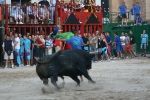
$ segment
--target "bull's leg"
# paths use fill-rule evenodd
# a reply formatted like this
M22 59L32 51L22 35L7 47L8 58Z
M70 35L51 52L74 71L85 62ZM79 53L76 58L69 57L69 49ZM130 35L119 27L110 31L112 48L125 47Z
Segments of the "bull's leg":
M64 77L62 76L60 76L62 79L64 82Z
M48 86L48 78L43 78L42 81L43 79L43 84L47 86Z
M90 82L94 84L95 82L96 84L96 82L92 80L92 79L89 75L86 69L84 72L84 70L80 72L90 81Z
M70 76L76 83L77 81L77 86L80 86L80 81L77 76Z
M51 82L58 90L62 89L57 85L56 80L57 82L57 77L56 76L52 76L51 78Z

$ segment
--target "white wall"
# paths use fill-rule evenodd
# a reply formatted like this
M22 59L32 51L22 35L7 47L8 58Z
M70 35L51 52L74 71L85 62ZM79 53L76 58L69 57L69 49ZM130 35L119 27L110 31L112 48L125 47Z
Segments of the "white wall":
M31 0L31 3L42 1L40 0Z

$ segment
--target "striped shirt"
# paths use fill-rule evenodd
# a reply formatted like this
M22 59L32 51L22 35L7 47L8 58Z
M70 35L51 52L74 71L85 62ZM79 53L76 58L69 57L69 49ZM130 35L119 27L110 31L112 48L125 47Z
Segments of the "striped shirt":
M52 47L53 45L53 40L51 39L47 40L45 40L46 48Z

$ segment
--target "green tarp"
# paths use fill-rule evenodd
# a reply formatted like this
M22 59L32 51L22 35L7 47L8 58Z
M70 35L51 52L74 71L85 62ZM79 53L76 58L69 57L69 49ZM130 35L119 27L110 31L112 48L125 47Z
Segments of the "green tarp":
M56 38L60 38L65 39L69 39L75 35L71 32L64 32L66 33L57 34L53 37Z

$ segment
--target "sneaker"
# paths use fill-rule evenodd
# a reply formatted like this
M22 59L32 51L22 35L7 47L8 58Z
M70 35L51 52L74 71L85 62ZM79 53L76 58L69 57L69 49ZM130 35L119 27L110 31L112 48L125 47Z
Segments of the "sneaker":
M110 62L110 59L108 59L108 62Z
M26 65L26 67L29 67L29 65Z
M97 63L97 61L93 61L96 63Z
M24 24L21 22L19 22L19 24Z
M137 55L133 56L136 57L137 57Z
M22 67L20 64L18 67Z
M20 65L23 67L24 67L24 64Z
M143 56L146 57L146 55Z
M7 65L6 67L5 65L4 69L8 69Z
M144 54L141 54L142 57Z
M114 58L110 57L110 61L111 60Z
M113 58L114 60L118 58L116 57Z
M18 24L18 22L15 23Z
M12 65L13 70L14 69L14 65Z
M102 62L103 62L103 60L99 60Z
M33 67L36 67L36 65L33 65Z
M116 58L119 60L120 60L120 58Z

